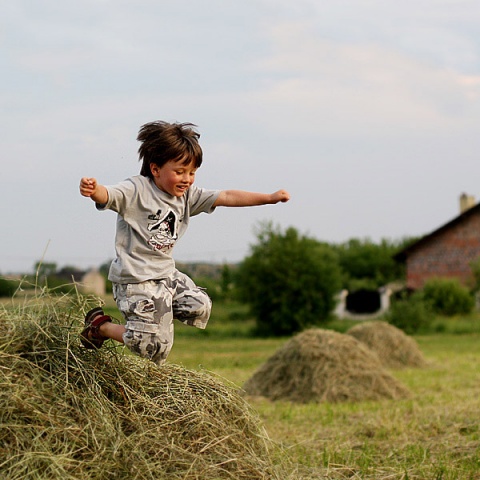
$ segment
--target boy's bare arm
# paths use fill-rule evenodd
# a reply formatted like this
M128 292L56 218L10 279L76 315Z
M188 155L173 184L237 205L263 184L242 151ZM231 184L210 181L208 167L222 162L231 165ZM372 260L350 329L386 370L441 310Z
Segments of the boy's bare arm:
M94 178L83 177L80 182L80 193L84 196L90 198L97 203L102 204L106 204L108 201L108 192L106 188L102 185L98 184L96 179Z
M221 191L214 204L215 207L220 206L235 207L256 206L270 204L275 204L281 202L286 202L291 198L288 192L284 190L280 190L271 194L259 193L237 190L225 190Z

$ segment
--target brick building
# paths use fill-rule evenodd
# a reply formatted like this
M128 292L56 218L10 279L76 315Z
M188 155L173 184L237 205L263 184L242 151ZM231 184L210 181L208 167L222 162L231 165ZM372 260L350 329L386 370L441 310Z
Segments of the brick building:
M471 267L471 262L480 258L480 203L476 205L473 197L463 194L460 198L460 215L401 251L394 257L399 261L406 263L406 288L415 290L421 288L427 280L433 277L452 277L457 278L465 285L469 286L473 279Z

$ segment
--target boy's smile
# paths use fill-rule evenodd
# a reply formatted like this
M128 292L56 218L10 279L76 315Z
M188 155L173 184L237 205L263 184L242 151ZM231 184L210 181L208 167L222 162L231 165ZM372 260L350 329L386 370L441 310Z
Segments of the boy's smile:
M153 163L150 165L151 171L155 185L161 190L175 197L181 197L194 182L197 168L193 166L193 164L184 165L179 161L170 160L161 167Z

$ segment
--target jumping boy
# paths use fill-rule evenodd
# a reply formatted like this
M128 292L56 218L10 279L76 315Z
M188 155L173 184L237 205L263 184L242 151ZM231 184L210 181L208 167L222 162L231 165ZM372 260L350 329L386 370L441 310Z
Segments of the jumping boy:
M142 125L137 138L140 143L139 158L142 162L141 173L113 186L103 186L93 178L83 177L80 182L80 194L92 199L99 210L114 210L117 214L117 221L115 242L116 256L110 267L109 278L112 282L115 301L126 321L126 325L114 324L99 306L87 313L81 337L82 344L88 349L100 348L106 339L113 339L126 345L131 351L160 365L165 362L174 342L174 319L203 330L206 326L211 312L211 300L202 288L196 286L190 278L176 269L171 253L175 243L185 233L191 217L203 212L212 213L218 206L239 207L272 204L289 201L290 196L284 189L270 194L231 190L207 190L193 186L196 171L202 164L203 153L198 141L200 135L191 123L171 123L156 121Z

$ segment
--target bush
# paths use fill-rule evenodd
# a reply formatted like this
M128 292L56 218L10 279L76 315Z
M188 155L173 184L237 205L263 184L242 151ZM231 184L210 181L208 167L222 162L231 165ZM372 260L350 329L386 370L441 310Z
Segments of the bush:
M436 314L448 316L466 314L470 313L473 309L475 302L473 295L466 287L462 286L457 279L445 278L437 278L426 281L422 291L424 301L428 303Z
M480 257L477 257L475 260L470 263L470 266L473 278L473 283L472 288L473 292L479 292L480 290Z
M385 316L385 320L392 325L404 331L406 334L411 335L423 330L424 331L430 327L434 318L434 315L428 303L425 302L421 293L416 293L410 296L405 295L399 299L393 301L388 312Z
M0 277L0 297L9 297L13 296L17 288L17 284L16 283Z

